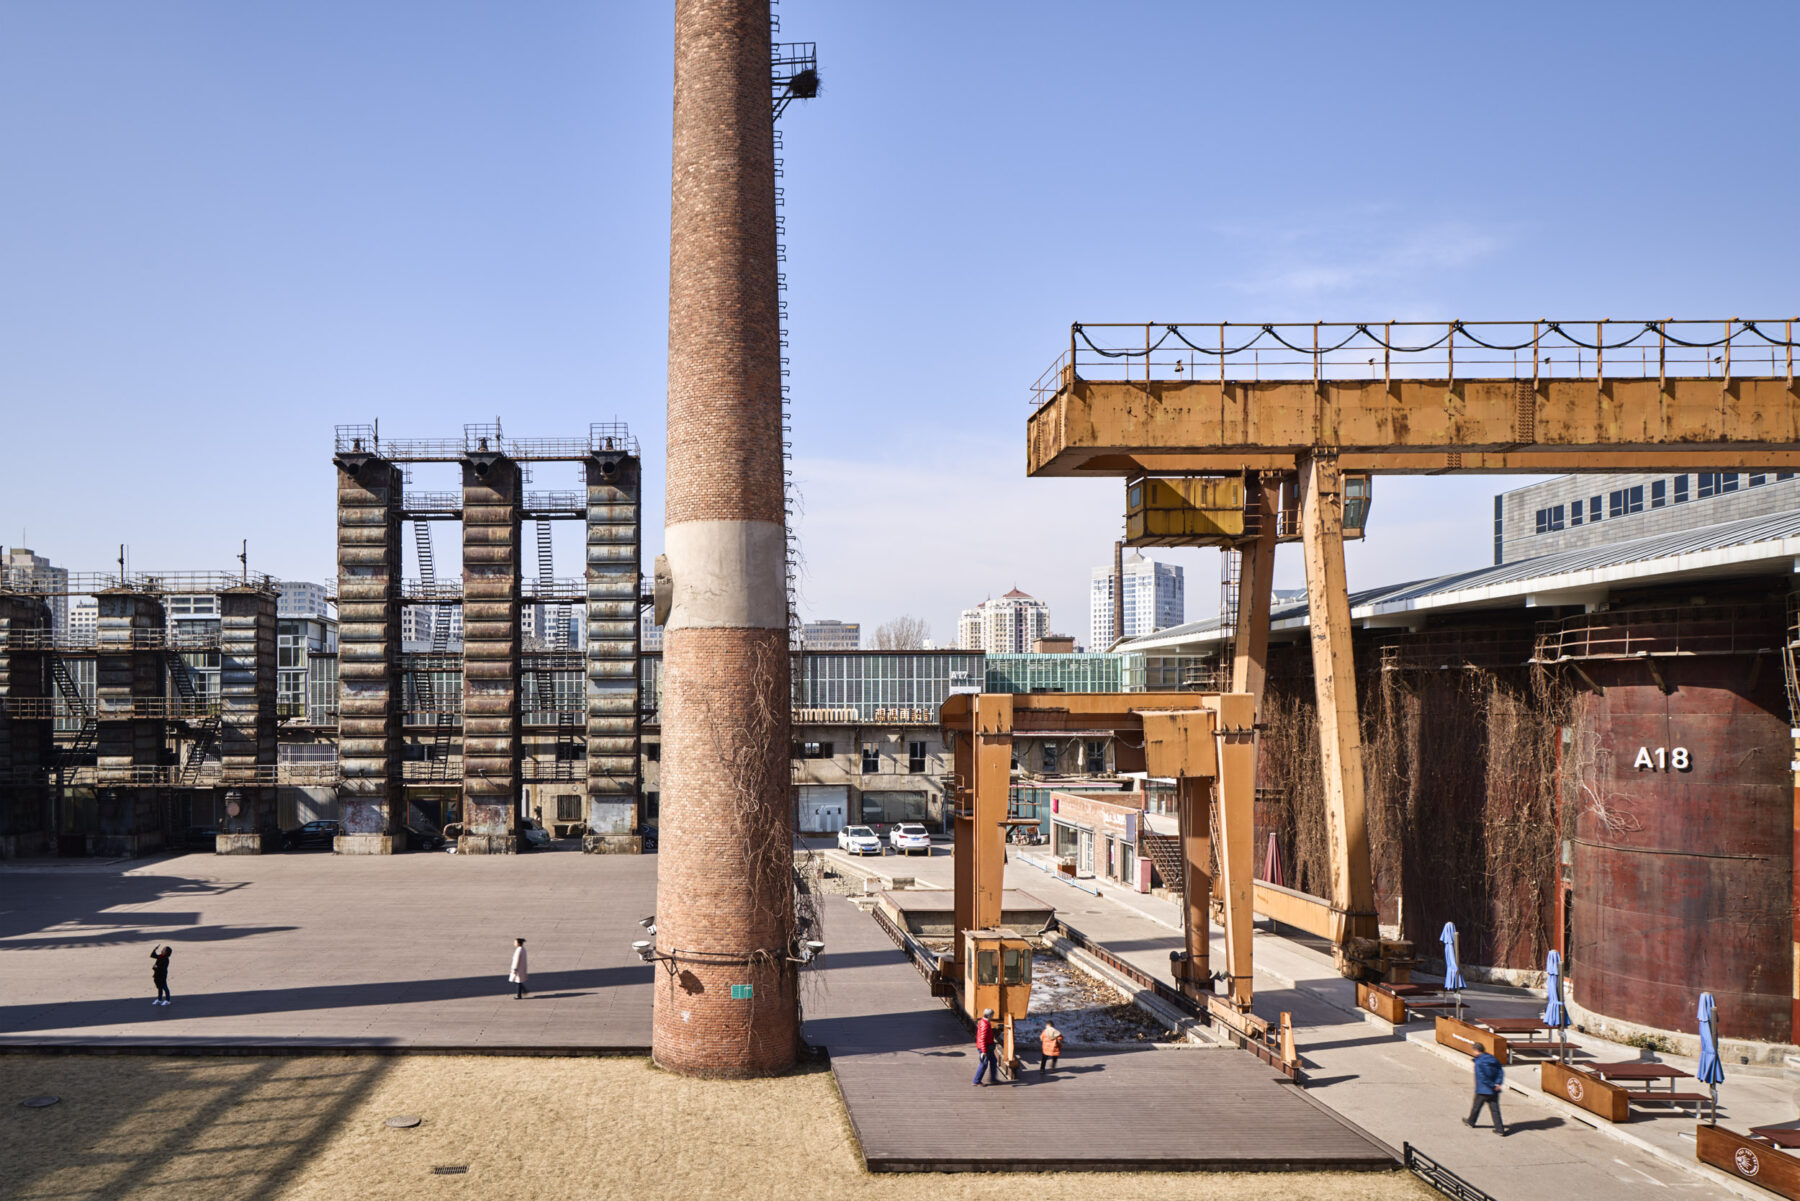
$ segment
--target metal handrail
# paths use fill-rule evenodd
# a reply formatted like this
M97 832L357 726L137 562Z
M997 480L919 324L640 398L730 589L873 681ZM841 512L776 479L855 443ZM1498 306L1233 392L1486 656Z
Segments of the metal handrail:
M1448 380L1494 379L1705 378L1782 377L1793 384L1797 318L1682 319L1561 321L1221 322L1074 323L1068 346L1031 386L1032 406L1041 406L1077 378L1109 381L1226 383L1267 380Z

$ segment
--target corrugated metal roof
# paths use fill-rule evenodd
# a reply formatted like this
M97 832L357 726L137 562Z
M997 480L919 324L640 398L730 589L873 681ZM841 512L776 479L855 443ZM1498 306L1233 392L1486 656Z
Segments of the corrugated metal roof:
M1746 563L1800 554L1800 546L1783 545L1800 538L1800 512L1762 516L1542 556L1430 578L1351 592L1352 615L1362 616L1453 603L1458 594L1483 593L1468 601L1496 601L1549 591L1574 584L1568 577L1582 577L1580 584L1601 585L1609 580L1658 573L1627 570L1660 560L1760 547L1763 552L1728 557ZM1158 649L1175 643L1214 641L1221 623L1217 617L1174 627L1121 643L1119 651ZM1303 624L1309 610L1306 600L1272 605L1271 625ZM1671 572L1681 570L1680 564L1669 564Z

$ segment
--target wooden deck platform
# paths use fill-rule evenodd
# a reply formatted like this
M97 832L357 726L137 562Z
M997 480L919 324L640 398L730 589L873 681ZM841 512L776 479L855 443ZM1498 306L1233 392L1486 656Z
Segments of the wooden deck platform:
M975 1065L972 1040L961 1021L928 993L919 976L870 918L843 899L833 899L827 910L826 935L830 949L804 995L807 1041L825 1046L870 1171L1388 1170L1397 1166L1396 1152L1332 1112L1242 1050L1188 1046L1071 1053L1047 1080L1031 1067L1018 1082L978 1089L971 1086Z

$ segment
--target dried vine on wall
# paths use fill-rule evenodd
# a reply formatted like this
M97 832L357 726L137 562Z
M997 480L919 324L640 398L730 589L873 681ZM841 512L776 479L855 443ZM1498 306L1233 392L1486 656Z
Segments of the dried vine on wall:
M1496 672L1468 667L1457 671L1380 671L1360 680L1365 790L1375 894L1385 922L1396 923L1430 956L1443 921L1455 921L1463 934L1463 953L1470 962L1533 967L1550 943L1557 853L1556 748L1569 706L1556 681L1538 669ZM1261 783L1271 801L1266 808L1294 887L1321 897L1329 893L1330 866L1315 704L1310 679L1290 677L1271 683L1265 702Z

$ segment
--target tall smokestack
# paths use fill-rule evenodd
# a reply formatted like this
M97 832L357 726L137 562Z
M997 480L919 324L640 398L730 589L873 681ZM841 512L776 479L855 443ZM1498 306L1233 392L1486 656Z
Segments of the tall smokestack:
M655 992L653 1054L659 1066L693 1075L749 1076L781 1072L794 1063L799 1034L792 946L794 931L789 745L790 717L769 0L677 0L676 21L665 544L670 602L664 637L663 780L655 944L664 960Z
M1112 630L1114 645L1125 636L1124 618L1124 595L1123 542L1116 540L1114 550L1113 581L1112 595L1113 609Z

